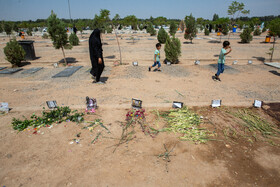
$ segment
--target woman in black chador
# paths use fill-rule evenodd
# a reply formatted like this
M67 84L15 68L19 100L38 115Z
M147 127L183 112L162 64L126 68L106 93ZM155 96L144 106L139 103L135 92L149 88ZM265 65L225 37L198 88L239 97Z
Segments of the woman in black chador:
M100 80L101 75L105 66L104 64L103 55L102 45L100 37L100 31L99 29L95 29L90 36L89 41L89 47L91 63L92 64L92 68L90 72L95 78L96 76L96 83L103 84Z

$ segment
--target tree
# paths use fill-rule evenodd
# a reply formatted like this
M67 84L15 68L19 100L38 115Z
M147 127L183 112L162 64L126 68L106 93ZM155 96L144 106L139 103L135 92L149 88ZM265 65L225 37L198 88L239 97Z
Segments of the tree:
M65 56L64 49L69 46L67 39L67 34L65 28L65 26L60 19L57 18L56 14L52 11L50 16L48 18L48 32L53 42L53 47L54 45L55 49L60 49L61 47L63 55L65 64L67 64L67 62Z
M7 22L5 22L4 25L4 30L9 37L10 37L10 36L12 32L12 28L11 23Z
M206 36L209 36L210 32L207 28L205 28L204 33Z
M127 26L132 26L133 31L134 30L137 30L137 26L138 20L136 17L137 16L131 15L127 16L126 16L123 21L123 23Z
M106 26L107 28L109 24L110 26L110 21L109 14L110 16L110 11L106 9L101 9L100 11L100 15L95 14L95 16L93 20L93 29L97 29L96 28L100 29L102 33L104 33L106 29Z
M253 35L256 36L260 36L262 32L261 32L260 28L257 27L254 31Z
M3 25L4 24L0 23L0 32L1 34L4 30L3 29Z
M173 22L171 22L170 27L170 32L169 30L170 35L176 34L177 29L177 25Z
M229 7L228 8L228 15L232 16L231 23L231 25L234 25L236 22L235 18L236 19L238 18L240 14L244 14L245 15L250 13L250 10L244 10L245 5L243 4L245 3L240 3L236 1L233 1ZM230 35L230 33L228 38L229 40Z
M83 30L86 26L85 22L81 20L78 20L78 21L75 25L78 31L80 31L82 37L82 34Z
M185 39L187 39L191 40L191 44L194 37L195 37L197 33L196 24L195 18L194 18L191 13L190 16L186 16L185 19L186 28L184 36Z
M172 62L170 63L175 64L179 63L178 57L179 58L181 54L181 43L179 39L174 37L176 36L174 34L171 39L168 35L164 49L166 58L166 60Z
M18 32L18 27L17 23L13 23L13 28L12 29L16 32Z
M215 21L219 19L218 13L217 15L216 12L213 16L212 22L213 21Z
M165 30L165 29L161 27L158 32L157 38L159 42L159 43L164 44L166 43L166 40L168 36L168 34Z
M273 37L274 38L273 47L269 50L271 51L270 54L270 60L272 63L273 57L273 56L275 48L276 38L277 36L280 37L280 18L275 18L277 19L272 20L269 25L269 35Z
M114 26L117 27L119 25L120 15L118 14L116 14L114 18L112 20Z
M202 18L197 18L196 23L197 27L202 31L204 28L204 19Z
M155 36L156 35L156 31L153 26L151 22L149 22L147 28L147 32L150 33L151 36Z
M16 66L20 66L22 60L23 61L25 57L25 52L21 45L20 46L16 40L17 39L13 39L9 42L8 42L4 48L4 52L6 56L6 60L10 62L13 66L18 65Z
M251 40L252 42L253 36L251 34L252 30L249 28L245 28L241 34L240 33L241 43L250 43Z
M69 41L72 46L75 46L79 45L79 39L75 33L73 32L72 32L69 37Z
M184 32L185 26L184 20L181 20L180 23L179 28L180 26L181 31Z

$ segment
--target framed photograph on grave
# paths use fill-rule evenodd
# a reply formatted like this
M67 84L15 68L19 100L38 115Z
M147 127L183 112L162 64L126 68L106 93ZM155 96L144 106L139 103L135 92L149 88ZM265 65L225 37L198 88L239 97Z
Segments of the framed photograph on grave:
M172 109L173 108L183 108L183 103L181 102L173 101Z
M253 106L257 108L261 108L262 106L262 101L256 100L254 100L254 102Z
M132 107L134 108L141 109L142 107L142 101L141 100L132 98Z
M214 109L216 107L220 107L221 106L221 102L223 101L219 100L212 100L212 104L211 105Z
M56 101L46 101L48 108L51 109L57 108L57 104Z
M131 64L134 66L138 66L138 62L136 61Z

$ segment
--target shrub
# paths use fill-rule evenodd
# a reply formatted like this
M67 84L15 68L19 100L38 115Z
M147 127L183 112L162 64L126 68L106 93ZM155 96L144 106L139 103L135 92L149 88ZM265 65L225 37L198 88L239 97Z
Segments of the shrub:
M251 35L251 31L252 32L250 28L245 28L241 34L240 33L241 43L250 43L251 40L252 42L253 36Z
M139 28L141 32L144 28L144 25L142 24L141 25L140 23Z
M254 31L253 35L256 36L260 36L262 32L261 31L259 28L256 28Z
M12 28L11 24L6 22L4 25L4 30L8 36L10 36L12 32Z
M169 30L170 35L176 34L177 29L177 25L173 22L171 22L170 27L170 32Z
M75 33L71 33L69 37L69 43L74 46L80 45L79 44L79 39Z
M206 36L209 36L210 32L206 27L204 33Z
M172 64L176 64L179 63L178 59L181 54L181 45L180 40L173 35L173 37L171 38L168 36L166 40L164 51L165 51L166 60L170 61Z
M222 31L221 31L223 35L227 35L229 31L229 28L227 24L222 24L222 28L221 26Z
M147 32L150 33L151 36L155 36L156 35L156 31L153 26L152 23L149 23L147 27Z
M32 27L28 28L27 33L28 36L32 36L32 28L30 28Z
M43 39L48 39L48 37L49 37L47 33L44 33L42 36Z
M157 38L159 42L159 43L164 44L166 43L166 40L168 36L168 33L164 30L166 29L160 28L158 34Z
M262 34L263 33L267 31L267 28L265 26L262 30Z
M186 16L185 19L186 28L184 36L185 39L187 39L191 40L191 44L193 39L196 35L197 31L196 27L196 23L195 19L192 15L192 13L190 16Z
M6 60L10 62L13 66L20 66L21 62L22 61L23 61L25 56L25 52L21 45L20 46L16 40L17 39L13 39L9 42L8 42L4 48L4 52L6 56Z

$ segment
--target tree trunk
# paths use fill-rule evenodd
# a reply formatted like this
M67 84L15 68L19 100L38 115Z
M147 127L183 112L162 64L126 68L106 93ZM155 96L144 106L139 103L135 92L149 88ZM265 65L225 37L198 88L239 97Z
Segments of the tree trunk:
M116 33L117 29L115 29L115 33L117 42L118 44L120 56L120 65L122 65L122 61L121 50L118 39L117 32Z
M273 49L271 53L271 57L270 62L272 62L274 50L275 50L275 46L276 38L275 40L276 37L274 35L274 40L272 49Z
M64 61L65 65L67 65L67 62L65 56L64 47L61 47L63 53Z

